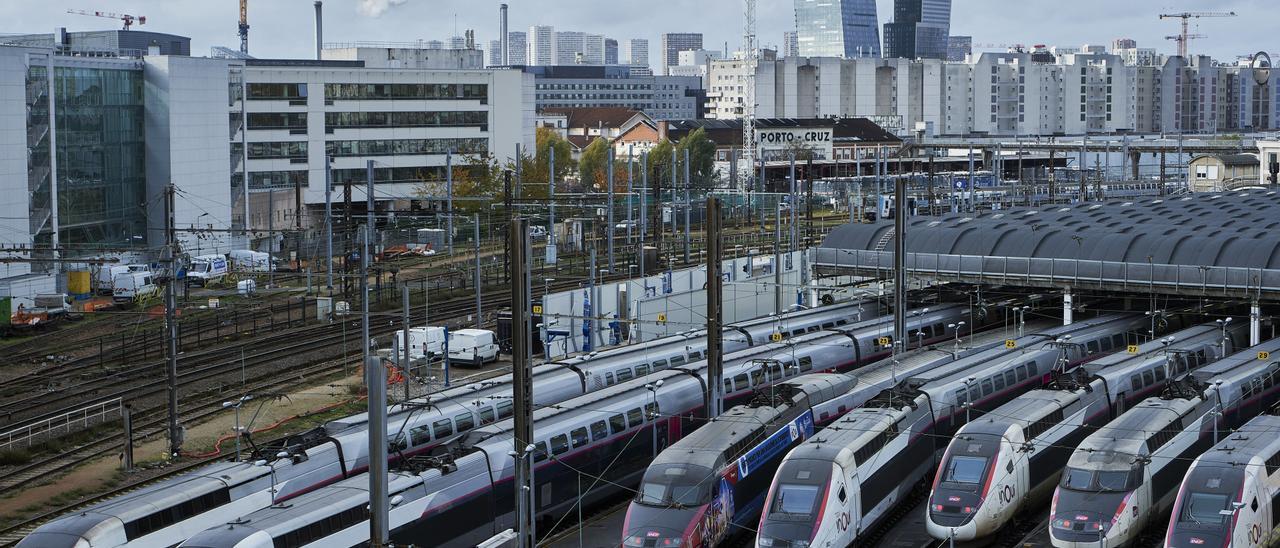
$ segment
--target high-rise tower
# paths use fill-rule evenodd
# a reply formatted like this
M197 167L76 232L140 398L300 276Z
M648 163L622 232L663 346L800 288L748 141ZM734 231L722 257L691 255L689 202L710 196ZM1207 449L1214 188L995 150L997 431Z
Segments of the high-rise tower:
M952 0L895 0L893 22L886 23L884 37L885 57L947 59L951 8Z
M881 52L875 0L795 0L795 14L799 55L806 56L841 57L847 58L866 57L879 57Z

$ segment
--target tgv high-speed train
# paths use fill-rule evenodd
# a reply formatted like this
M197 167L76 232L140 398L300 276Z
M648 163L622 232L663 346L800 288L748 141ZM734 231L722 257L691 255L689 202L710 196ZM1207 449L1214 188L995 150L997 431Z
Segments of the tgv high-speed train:
M368 470L367 414L357 414L261 448L250 462L219 462L44 524L19 544L24 548L73 547L85 543L98 548L125 545L169 547L208 527ZM572 357L533 367L534 405L550 405L656 371L702 360L706 353L705 329L637 344ZM454 387L416 401L409 407L393 406L389 409L388 429L392 461L428 451L476 427L507 418L512 414L510 374L488 380ZM768 342L773 333L796 334L855 323L861 314L879 309L874 302L851 302L729 324L724 331L723 345L727 353ZM954 322L962 318L962 307L937 306L939 321Z
M717 545L727 538L755 528L765 495L779 463L789 450L813 434L805 428L792 429L785 420L771 422L761 415L783 416L783 409L764 407L748 411L740 407L733 411L759 424L756 428L743 428L732 412L691 434L664 451L647 470L636 497L628 508L621 545L633 547L656 541L658 546L678 544L688 548ZM968 348L940 350L932 347L859 369L850 377L854 383L841 398L814 410L818 415L811 421L819 428L842 416L847 410L860 406L901 378L912 376L955 361L972 357L971 363L992 359L1010 352L999 333L982 333L970 339ZM656 491L683 495L680 500L664 500L647 495Z
M766 548L801 546L847 546L872 528L933 469L951 434L971 418L1028 390L1042 386L1060 372L1105 355L1095 343L1142 330L1147 325L1140 316L1116 314L1060 327L1015 339L1016 351L997 357L974 356L912 376L877 396L867 407L854 410L787 455L771 487L760 523L756 546ZM1089 355L1088 348L1099 348L1098 352Z
M1244 325L1225 331L1213 323L1185 329L1165 338L1138 345L1134 353L1123 352L1099 359L1055 380L1045 389L1032 391L962 427L951 442L937 472L926 515L927 530L934 538L968 542L993 535L1025 510L1047 502L1072 451L1090 432L1120 415L1125 410L1166 388L1166 380L1217 360L1235 351L1235 341L1244 337ZM1099 347L1111 352L1135 341L1117 336Z
M658 451L703 424L706 360L610 386L534 412L534 494L540 527L544 528L573 511L579 501L589 506L637 484L641 474ZM451 453L422 472L393 474L390 519L393 541L438 546L470 546L514 525L514 510L512 418L472 430L450 444ZM362 475L301 495L283 504L245 514L234 522L214 527L192 537L186 545L200 547L266 547L278 542L291 546L353 546L367 542L367 477ZM729 354L724 361L727 405L746 402L755 390L808 373L844 371L863 364L859 356L882 356L884 351L879 339L893 322L889 316L811 333ZM947 308L909 317L909 326L927 331L941 324L930 339L947 340L955 328L946 328L968 312L963 309ZM655 391L645 387L664 381ZM577 490L579 476L583 479L581 495ZM760 364L768 364L767 375Z
M1051 503L1049 531L1053 545L1061 548L1120 547L1133 543L1150 522L1170 510L1178 486L1193 459L1231 433L1230 429L1241 425L1277 402L1274 380L1280 364L1257 360L1260 352L1280 352L1280 341L1271 341L1237 353L1190 373L1183 379L1172 382L1161 398L1150 398L1087 437L1069 459Z
M1268 414L1254 418L1196 459L1182 481L1171 516L1164 544L1165 548L1222 548L1267 547L1280 543L1280 533L1276 528L1280 518L1280 416ZM1280 379L1271 378L1263 383L1273 385L1280 384Z

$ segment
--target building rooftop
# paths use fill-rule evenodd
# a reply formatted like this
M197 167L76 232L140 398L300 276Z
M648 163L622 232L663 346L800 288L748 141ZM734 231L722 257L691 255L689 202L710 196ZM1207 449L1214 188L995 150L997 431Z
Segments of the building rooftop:
M548 115L564 115L567 119L567 128L593 128L597 127L616 128L621 127L638 114L644 114L639 110L623 107L583 107L579 108L559 107L549 107L541 110L541 114Z
M832 128L835 142L853 142L898 143L900 139L867 118L817 118L809 119L772 118L756 120L756 128L761 129L806 128ZM673 139L677 140L684 135L699 128L703 128L711 139L721 145L731 145L742 146L742 120L698 119L696 120L672 120L667 122L668 126L667 132Z

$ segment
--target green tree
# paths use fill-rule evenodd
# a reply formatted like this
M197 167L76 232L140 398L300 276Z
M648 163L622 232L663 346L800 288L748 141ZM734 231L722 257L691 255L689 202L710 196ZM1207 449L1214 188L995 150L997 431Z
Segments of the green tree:
M708 138L703 128L697 128L678 143L677 152L680 161L683 162L685 151L689 151L690 177L692 181L692 188L702 190L714 189L719 183L718 172L714 166L716 150L716 144Z
M503 200L503 171L512 166L503 166L488 152L456 156L452 171L453 203L455 214L467 214L487 210L489 204ZM415 195L424 200L443 201L448 198L447 183L443 180L427 180L424 174L414 191Z
M582 184L585 189L604 189L607 182L607 163L610 150L608 142L603 138L597 136L583 151L579 160L578 167Z
M521 160L522 191L520 197L528 199L543 199L547 197L551 151L554 150L557 181L563 181L566 176L574 171L575 165L572 159L571 144L551 128L536 128L536 138L535 155L531 157L526 155Z
M648 169L649 185L651 189L657 183L664 188L670 187L670 173L672 158L672 154L675 147L671 141L663 139L648 152Z

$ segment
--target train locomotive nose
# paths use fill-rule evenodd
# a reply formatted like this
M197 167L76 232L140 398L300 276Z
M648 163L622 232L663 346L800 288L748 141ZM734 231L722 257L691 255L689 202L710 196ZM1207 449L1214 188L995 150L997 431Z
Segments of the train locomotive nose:
M627 517L627 526L623 533L622 548L689 548L705 545L701 533L706 527L699 527L703 509L658 509L632 504Z

